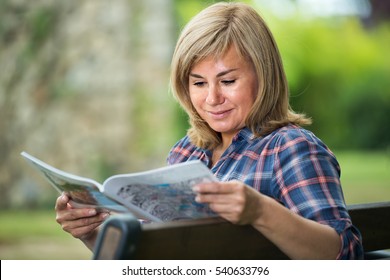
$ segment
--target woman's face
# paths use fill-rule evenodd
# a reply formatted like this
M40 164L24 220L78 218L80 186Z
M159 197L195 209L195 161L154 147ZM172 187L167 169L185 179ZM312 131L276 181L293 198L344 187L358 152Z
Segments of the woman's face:
M206 121L211 128L217 132L221 133L223 140L231 140L237 132L245 126L245 120L254 103L258 87L257 77L254 68L252 64L239 56L234 46L231 46L223 56L217 59L213 57L208 57L194 65L190 72L189 81L189 90L191 102L202 119Z

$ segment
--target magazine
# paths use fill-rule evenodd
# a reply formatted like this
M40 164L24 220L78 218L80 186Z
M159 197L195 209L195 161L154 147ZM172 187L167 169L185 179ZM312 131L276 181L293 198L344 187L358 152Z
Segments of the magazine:
M206 204L200 204L195 201L195 194L192 189L193 185L203 182L209 182L217 180L210 170L200 161L190 161L143 172L115 175L106 179L103 184L91 179L74 175L58 169L32 156L24 151L20 154L40 172L50 183L56 189L61 193L66 192L71 198L71 205L75 207L89 207L118 212L130 212L139 218L153 222L161 222L185 219L193 219L217 216Z

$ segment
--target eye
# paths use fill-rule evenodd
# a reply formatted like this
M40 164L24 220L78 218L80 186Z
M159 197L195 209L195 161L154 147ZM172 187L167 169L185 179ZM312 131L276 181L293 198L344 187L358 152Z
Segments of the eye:
M234 83L235 82L234 78L233 80L224 80L221 82L225 85L230 85Z
M205 85L205 82L200 81L198 82L194 82L193 85L197 87L201 87Z

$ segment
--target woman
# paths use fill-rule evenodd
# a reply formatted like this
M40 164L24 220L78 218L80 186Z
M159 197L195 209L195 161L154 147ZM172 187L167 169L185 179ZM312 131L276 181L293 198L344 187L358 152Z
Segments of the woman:
M186 136L173 147L168 157L169 164L198 159L204 162L221 182L201 184L193 187L197 194L196 201L203 203L208 203L213 210L228 221L238 224L250 224L270 240L292 259L351 259L362 258L363 253L360 233L353 225L346 209L339 178L339 166L333 154L316 136L301 127L311 122L304 115L293 112L289 105L287 83L280 55L272 35L262 18L250 6L239 3L217 3L205 9L192 19L183 30L178 40L172 61L171 83L174 94L189 116L191 127ZM62 195L56 202L57 220L65 230L81 240L92 250L100 224L108 215L91 209L74 209L69 206L67 195Z

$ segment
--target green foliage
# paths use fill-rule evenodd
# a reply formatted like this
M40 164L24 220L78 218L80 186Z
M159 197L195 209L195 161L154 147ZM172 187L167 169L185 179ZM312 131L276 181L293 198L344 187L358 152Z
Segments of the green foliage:
M115 175L116 169L113 165L108 159L104 158L100 155L95 155L97 156L92 159L91 160L90 165L93 166L93 169L97 175L97 178L95 178L98 182L102 183L109 177L113 175Z
M179 27L179 29L187 23L189 19L195 15L198 12L208 5L212 1L206 1L186 0L175 0L175 12L177 20Z
M390 113L390 61L388 46L390 39L390 24L386 23L372 30L367 29L356 19L347 19L336 21L331 19L306 22L297 20L278 22L271 25L280 47L289 81L291 94L291 102L294 109L305 112L315 120L311 129L333 148L362 149L383 149L390 146L390 131L385 129Z
M47 40L54 30L56 15L56 9L52 8L45 8L47 9L42 8L34 12L30 19L28 20L28 24L30 31L31 40L29 40L30 44L30 51L34 52Z

